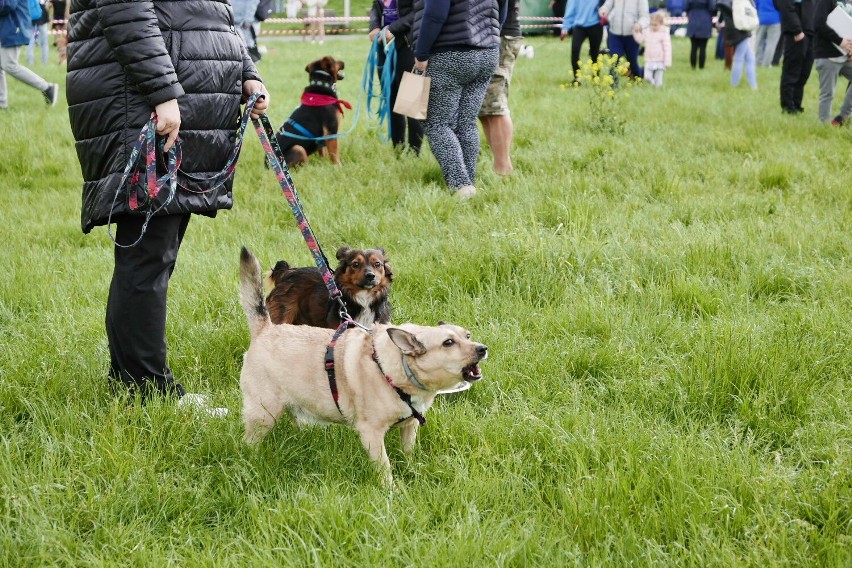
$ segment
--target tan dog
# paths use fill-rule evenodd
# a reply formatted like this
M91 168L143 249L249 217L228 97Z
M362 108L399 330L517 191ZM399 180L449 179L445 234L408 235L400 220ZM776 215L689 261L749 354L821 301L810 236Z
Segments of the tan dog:
M272 324L265 303L260 264L252 253L242 248L240 265L240 299L247 318L252 343L245 355L240 378L246 442L259 442L274 426L285 411L291 413L297 424L334 423L351 425L359 434L363 445L380 470L385 483L392 483L391 469L384 442L386 432L394 426L400 426L403 452L412 451L420 422L440 390L449 389L463 381L474 382L482 378L478 363L487 357L487 346L471 341L469 332L458 326L447 324L431 327L406 324L395 326L376 324L371 333L354 326L337 337L332 351L333 369L329 374L324 360L336 331L317 327Z

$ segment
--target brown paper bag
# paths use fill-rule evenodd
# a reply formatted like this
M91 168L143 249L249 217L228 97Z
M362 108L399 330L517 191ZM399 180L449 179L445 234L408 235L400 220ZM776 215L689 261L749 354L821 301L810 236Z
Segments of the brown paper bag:
M416 119L424 120L427 116L427 112L431 82L431 78L427 76L405 71L401 80L394 105L393 112Z

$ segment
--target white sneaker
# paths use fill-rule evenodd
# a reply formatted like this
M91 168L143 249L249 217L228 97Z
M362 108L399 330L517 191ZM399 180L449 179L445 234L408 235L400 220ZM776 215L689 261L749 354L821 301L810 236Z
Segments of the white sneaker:
M472 185L467 185L460 188L455 192L455 196L460 200L464 200L472 198L476 193L476 188Z
M197 393L188 393L179 399L178 408L187 408L207 413L209 415L218 418L228 416L229 409L220 407L213 407L210 403L210 396Z

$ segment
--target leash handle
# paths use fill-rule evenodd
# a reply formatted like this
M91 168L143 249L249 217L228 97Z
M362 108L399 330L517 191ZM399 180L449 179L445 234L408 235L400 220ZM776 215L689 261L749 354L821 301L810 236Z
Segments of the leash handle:
M107 219L107 230L110 238L117 248L130 248L136 246L144 236L151 218L171 203L177 191L177 174L182 158L182 142L179 137L167 154L167 173L158 179L156 175L156 151L163 149L165 141L161 140L158 147L156 140L157 115L153 111L148 121L142 129L133 147L119 183L116 189ZM140 199L139 192L132 189L139 177L139 172L133 173L128 188L128 205L132 211L148 209L138 238L129 245L120 245L112 231L112 216L119 196L143 151L145 155L146 188ZM169 193L159 206L155 205L156 199L167 182L169 187Z
M341 299L342 295L336 284L327 259L309 224L288 169L274 131L267 115L263 114L257 119L251 119L267 157L267 161L274 171L284 195L288 202L295 217L301 233L319 269L326 287L332 300L341 303L341 321L351 320Z
M132 150L113 198L107 220L108 234L114 245L120 248L130 248L136 246L144 236L151 218L170 204L176 194L177 187L192 193L205 193L217 188L227 181L233 175L241 149L248 121L256 103L263 95L254 92L248 100L238 128L235 146L222 170L209 176L201 176L180 170L182 159L182 142L179 136L167 154L167 173L160 178L156 179L156 151L163 149L165 141L156 142L156 134L157 114L153 111L148 121L143 127ZM131 245L120 245L112 231L112 216L119 196L129 177L131 182L128 188L128 207L134 211L148 209L139 236ZM142 152L146 155L145 173L147 182L145 192L140 196L138 191L133 191L133 186L138 182L139 172L131 174ZM178 171L187 179L202 183L213 182L211 186L203 190L194 190L176 182ZM155 200L167 182L169 187L168 195L159 206L155 206Z

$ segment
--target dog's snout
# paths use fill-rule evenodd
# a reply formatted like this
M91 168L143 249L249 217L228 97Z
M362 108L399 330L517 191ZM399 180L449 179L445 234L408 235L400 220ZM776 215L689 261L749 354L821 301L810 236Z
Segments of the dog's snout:
M366 271L365 277L368 281L372 281L375 280L376 276L374 272L372 271L368 271L367 273Z
M487 346L481 344L476 347L476 353L480 360L486 358L488 350Z

